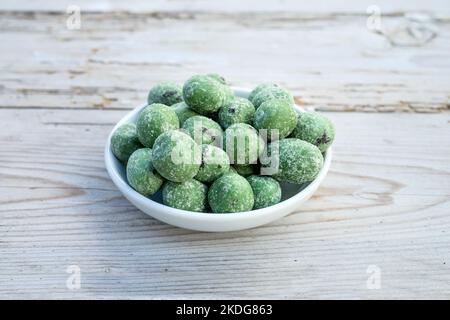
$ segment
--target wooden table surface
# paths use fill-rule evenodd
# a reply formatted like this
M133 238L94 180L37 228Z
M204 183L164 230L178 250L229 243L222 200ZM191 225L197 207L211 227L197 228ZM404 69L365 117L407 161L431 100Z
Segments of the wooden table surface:
M372 1L207 1L41 1L2 0L0 7L0 298L370 298L450 298L450 3L446 0L408 1L377 0L374 10ZM313 198L289 216L265 226L241 232L221 233L202 233L175 228L148 217L124 199L108 177L103 163L103 148L109 131L129 110L144 103L149 87L165 79L181 82L194 73L219 72L234 85L251 87L263 81L275 81L293 90L298 103L324 112L336 125L335 156L328 176ZM67 29L67 5L75 4L81 8L81 29ZM373 10L381 11L379 30L373 31Z

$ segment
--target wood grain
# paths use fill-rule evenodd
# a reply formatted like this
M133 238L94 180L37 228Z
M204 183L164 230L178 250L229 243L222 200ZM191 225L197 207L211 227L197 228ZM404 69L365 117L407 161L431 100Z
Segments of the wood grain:
M143 102L151 85L164 80L183 81L193 73L220 72L234 85L249 87L264 81L274 81L286 86L294 92L299 103L325 111L416 112L433 112L448 111L450 104L450 63L448 57L450 42L450 11L445 1L421 2L402 1L397 4L378 0L381 11L384 36L367 29L367 4L343 1L327 6L303 2L251 1L244 5L239 1L231 1L226 7L213 2L157 1L139 3L81 1L82 18L80 30L67 30L66 23L65 3L48 1L26 2L19 6L16 1L2 1L0 8L0 41L3 45L0 54L0 108L113 109L130 109ZM435 36L422 42L409 35L419 33L423 29L435 30ZM417 32L410 32L412 17L420 20ZM407 46L395 45L398 34L407 35L398 42L406 41Z
M137 210L121 196L108 177L103 164L103 144L111 127L125 111L79 110L40 110L2 109L0 115L11 126L0 128L0 216L0 296L4 298L119 298L356 298L408 298L415 297L450 298L449 246L450 242L450 127L448 114L434 115L342 113L326 113L337 125L335 158L329 175L315 196L294 214L266 226L246 231L219 234L199 233L175 228L156 221ZM82 273L81 290L67 290L65 282L68 276L65 269L70 265L79 265ZM368 265L376 265L382 270L381 290L368 290L366 286Z
M373 1L232 0L224 2L196 0L116 1L76 1L82 12L81 30L66 29L66 7L74 1L4 0L0 2L0 223L0 298L97 298L214 298L325 298L344 299L407 298L450 299L450 74L450 7L447 0L376 0L381 12L382 31L374 33L367 28L367 8ZM194 232L172 227L146 216L124 199L108 177L103 164L103 146L110 129L129 110L144 103L149 87L163 80L184 81L190 74L215 71L224 75L233 85L250 87L267 80L278 82L295 92L297 103L323 111L336 123L337 134L331 171L314 197L292 215L265 226L247 231L215 234ZM81 268L81 289L69 290L66 284L70 264ZM381 273L381 289L367 289L368 266L377 266Z

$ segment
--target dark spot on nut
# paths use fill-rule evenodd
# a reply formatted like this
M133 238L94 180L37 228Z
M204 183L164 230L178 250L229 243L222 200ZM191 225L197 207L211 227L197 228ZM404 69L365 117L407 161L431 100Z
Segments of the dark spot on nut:
M234 108L230 108L228 111L229 113L234 114L236 111L236 109Z
M164 92L162 96L164 97L162 98L170 98L178 95L177 91L175 91L171 90L173 91L168 91Z
M329 142L330 142L331 139L329 138L325 132L324 132L321 137L316 139L316 145L325 144Z

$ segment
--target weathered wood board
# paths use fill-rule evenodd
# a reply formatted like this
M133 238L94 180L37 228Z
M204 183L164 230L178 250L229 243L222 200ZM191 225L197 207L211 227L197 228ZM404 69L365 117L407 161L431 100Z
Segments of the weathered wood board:
M0 110L1 118L15 125L1 128L0 175L1 179L0 234L0 292L3 297L46 297L59 298L92 297L157 297L220 298L226 297L323 298L355 298L450 297L449 247L450 243L450 167L449 118L441 115L326 113L336 122L338 135L335 147L335 156L329 176L317 193L299 212L266 226L247 231L221 234L198 233L174 228L158 222L132 207L120 194L109 179L103 165L103 143L112 125L125 111L75 110ZM65 282L69 275L65 272L68 265L79 265L82 273L81 290L67 290ZM366 286L368 265L377 265L381 270L381 290L368 290Z
M166 10L160 0L151 5L129 6L132 10L124 11L122 1L98 9L92 1L80 3L81 15L81 30L67 30L65 4L46 1L30 6L39 10L11 10L17 1L7 2L1 6L9 10L0 11L0 28L2 32L0 107L91 108L132 108L143 101L149 87L161 80L183 81L193 73L215 71L224 75L233 85L252 86L257 82L276 81L292 89L300 103L323 110L342 111L405 111L432 112L448 110L450 103L449 85L450 81L450 8L440 10L443 2L437 1L435 11L430 12L429 6L405 6L411 10L403 12L388 2L380 4L381 25L389 36L401 44L406 41L409 46L393 45L384 36L369 30L367 24L369 16L363 3L338 10L335 5L324 11L326 7L303 9L303 5L277 5L275 0L250 13L251 5L239 9L236 1L225 7L209 4L201 11L202 0L191 5L171 3ZM424 28L437 34L428 41L419 37ZM406 39L397 35L397 29L407 34ZM425 21L411 25L414 17ZM121 11L110 11L117 6ZM408 12L413 18L404 17ZM49 11L41 10L49 6Z
M66 1L4 1L0 5L0 298L299 298L394 298L450 298L450 58L450 9L447 1L378 1L386 36L366 29L368 1L334 1L327 4L313 1L228 1L225 7L214 1L77 1L82 11L81 30L66 29ZM112 126L130 110L144 102L148 88L161 80L183 81L186 77L199 72L220 72L236 86L251 86L266 80L277 81L294 91L300 104L322 110L336 123L337 134L331 171L315 196L293 214L268 225L247 231L215 234L189 231L162 224L139 211L121 196L108 177L103 162L103 145ZM407 38L408 46L389 43L388 36L399 41L393 27L408 28L419 19L419 27L436 33L426 42L417 35ZM68 266L80 267L81 281L79 290L67 288ZM380 288L372 288L373 270L379 272Z

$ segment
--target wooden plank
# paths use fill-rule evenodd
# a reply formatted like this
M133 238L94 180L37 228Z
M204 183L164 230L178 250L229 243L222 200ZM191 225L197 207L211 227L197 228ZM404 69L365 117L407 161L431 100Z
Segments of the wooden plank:
M329 175L314 197L294 214L266 226L246 231L217 234L193 232L172 227L156 221L137 210L121 196L109 179L103 165L103 145L109 131L125 111L79 110L41 110L1 109L0 116L4 124L0 131L0 298L159 298L163 297L190 298L450 298L450 215L450 130L448 114L427 115L403 114L327 113L337 126L335 157ZM78 265L81 269L81 289L69 290L66 286L68 265ZM367 290L367 269L371 264L381 269L381 289Z
M163 13L154 10L164 10L166 2L156 2L155 7L148 5L148 11L112 11L119 2L113 2L112 9L82 13L81 30L67 30L65 11L34 11L27 1L23 7L29 10L4 10L17 8L6 0L0 12L0 42L2 46L0 53L0 108L22 108L129 109L142 104L150 87L160 81L171 80L181 83L194 73L217 72L223 74L234 85L251 87L263 81L274 81L286 86L294 92L299 103L327 111L414 112L437 112L449 110L450 61L448 57L450 26L443 10L438 9L446 2L438 1L430 8L418 5L414 12L423 18L418 27L436 31L435 37L425 42L406 36L407 46L391 45L387 38L396 37L398 28L406 32L411 25L411 19L403 16L413 6L402 0L403 8L383 2L381 7L391 8L381 17L387 36L376 34L367 29L365 7L359 7L354 2L334 12L335 5L327 11L320 11L318 6L293 5L295 10L283 6L267 5L266 9L249 13L246 6L230 5L234 11L223 11L218 4L207 4L204 10L186 10L187 2L173 1ZM56 10L52 1L36 2L38 7ZM192 7L204 5L203 0Z
M142 13L153 12L172 12L183 11L194 12L198 11L211 12L229 12L234 13L241 12L286 11L306 13L336 13L359 14L364 13L368 7L377 4L385 14L402 14L406 12L415 12L420 11L431 12L436 15L449 15L450 9L446 0L431 0L427 1L415 0L398 0L394 1L384 0L377 0L375 4L372 0L337 0L333 1L321 0L312 1L302 0L227 0L225 4L215 1L193 0L188 1L180 0L154 0L150 1L130 0L125 2L118 0L99 0L95 1L83 0L72 1L68 0L61 0L56 2L51 0L3 0L0 4L0 10L7 11L36 11L59 12L64 11L68 6L76 4L85 12L116 12L121 11Z

